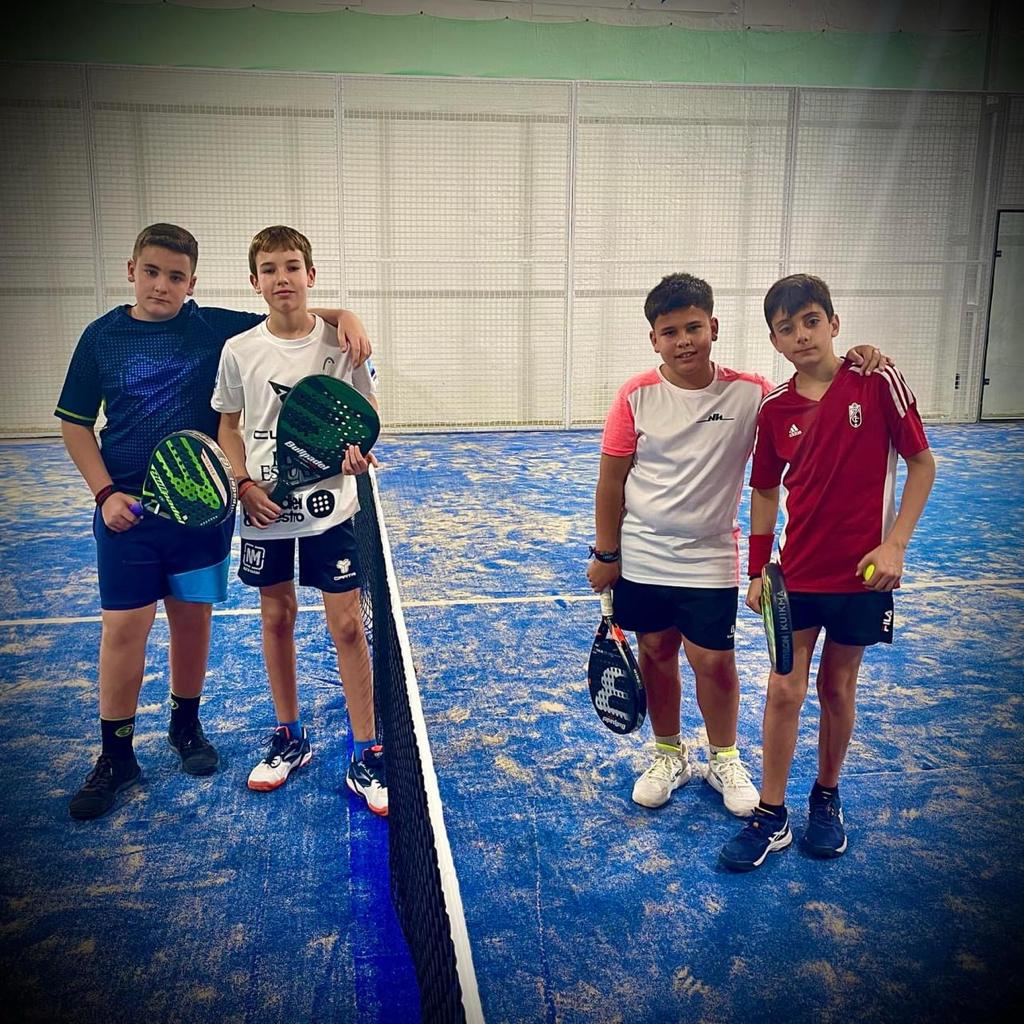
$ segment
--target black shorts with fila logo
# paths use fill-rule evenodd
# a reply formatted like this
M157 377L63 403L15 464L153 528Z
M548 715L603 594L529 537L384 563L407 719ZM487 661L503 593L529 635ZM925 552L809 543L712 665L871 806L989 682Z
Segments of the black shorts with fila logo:
M827 638L837 643L852 646L869 646L879 643L892 644L894 629L894 604L892 591L880 592L866 591L858 593L828 594L789 591L789 595L794 631L815 627L824 627Z
M327 593L343 593L360 587L362 582L353 519L348 520L320 534L295 538L270 539L263 541L256 539L242 539L238 576L246 585L258 587L269 586L295 579L295 541L298 540L299 569L299 583Z

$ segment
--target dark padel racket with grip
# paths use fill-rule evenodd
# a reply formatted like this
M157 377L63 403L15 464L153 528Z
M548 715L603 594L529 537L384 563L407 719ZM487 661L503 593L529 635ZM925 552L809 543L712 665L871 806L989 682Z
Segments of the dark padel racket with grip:
M133 506L133 511L154 514L190 528L205 528L219 525L232 516L237 505L237 486L228 458L212 439L199 431L184 430L166 436L154 448L147 470L140 501Z
M794 646L790 602L781 568L776 562L769 562L762 568L762 584L761 607L770 660L773 670L779 674L784 675L792 671Z
M598 716L607 728L619 734L627 734L640 728L645 721L647 709L646 693L637 663L627 639L613 617L613 602L611 590L601 592L602 618L591 649L588 665L588 680L591 699Z
M345 454L349 445L355 444L367 455L379 436L380 420L372 404L357 390L343 381L320 373L303 378L285 395L276 428L277 482L269 497L279 506L289 492L298 487L331 477L341 472Z

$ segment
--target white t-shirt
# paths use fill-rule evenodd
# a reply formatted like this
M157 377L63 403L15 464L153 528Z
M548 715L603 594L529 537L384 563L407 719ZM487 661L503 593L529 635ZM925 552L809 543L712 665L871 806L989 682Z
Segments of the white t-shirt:
M354 369L349 351L341 351L335 329L318 317L309 335L298 339L280 339L268 331L267 320L228 340L223 348L211 404L220 413L241 412L246 454L246 474L259 484L276 480L275 429L282 402L289 389L305 376L324 373L346 381L366 397L377 395L376 375L369 360ZM286 499L280 518L263 530L251 525L243 511L241 533L242 539L276 539L319 534L349 519L359 509L354 478L340 474L294 490Z
M620 389L606 419L601 452L608 455L635 458L625 483L625 513L621 528L621 575L632 582L706 588L738 586L739 566L737 512L743 485L744 468L753 446L758 407L772 384L759 375L734 371L713 364L714 376L707 388L688 390L670 383L656 367L632 378Z

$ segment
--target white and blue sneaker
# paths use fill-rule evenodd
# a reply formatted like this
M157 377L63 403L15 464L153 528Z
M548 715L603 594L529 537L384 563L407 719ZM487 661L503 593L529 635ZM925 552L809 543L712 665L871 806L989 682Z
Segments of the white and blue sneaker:
M305 727L302 728L301 736L293 738L287 726L281 724L269 736L267 742L268 750L266 755L252 770L248 778L248 788L257 791L271 791L284 784L292 771L308 764L312 757L311 745Z
M369 809L375 814L382 816L388 816L388 793L386 783L384 754L382 745L377 744L365 750L361 760L351 759L346 774L346 785L354 793L364 798Z
M719 860L728 870L744 872L762 866L769 853L781 851L790 845L793 839L788 820L788 813L784 810L781 815L773 814L758 807L748 823L736 836L723 846Z

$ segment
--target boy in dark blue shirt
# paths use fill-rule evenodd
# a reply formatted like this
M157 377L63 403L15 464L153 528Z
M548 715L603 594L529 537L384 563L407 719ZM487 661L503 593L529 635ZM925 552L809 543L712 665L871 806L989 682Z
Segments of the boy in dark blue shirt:
M195 429L216 437L219 417L209 403L224 341L262 321L264 315L200 307L192 300L199 247L191 233L173 224L155 224L140 232L128 264L128 280L134 284L135 305L115 308L86 327L73 355L55 414L60 418L66 449L95 497L94 526L102 615L98 686L103 751L68 808L73 819L92 819L112 809L117 793L138 781L141 773L133 748L136 709L144 671L146 646L159 600L163 600L170 630L170 722L168 739L189 775L210 775L217 769L218 753L205 736L197 713L209 654L212 602L225 599L233 521L205 531L188 531L162 518L134 514L151 451L162 437L180 429ZM371 348L359 318L343 311L317 310L324 319L339 326L339 341L359 364ZM94 428L101 405L107 418L97 441Z

